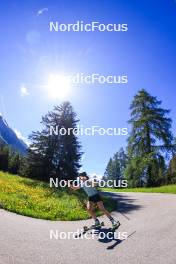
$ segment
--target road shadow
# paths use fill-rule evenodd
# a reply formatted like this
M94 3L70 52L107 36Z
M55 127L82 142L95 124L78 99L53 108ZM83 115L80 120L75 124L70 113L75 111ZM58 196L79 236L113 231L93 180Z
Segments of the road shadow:
M110 245L105 249L110 250L111 250L115 248L117 246L123 242L125 242L129 237L133 236L136 232L136 231L133 232L129 235L124 236L124 235L121 231L121 233L118 231L114 232L110 229L112 228L96 228L98 229L94 229L93 234L95 234L98 238L98 242L106 244L108 244L112 242L114 242L114 243ZM124 237L122 240L121 236Z
M116 193L106 192L101 192L101 195L107 197L111 197L111 199L113 199L117 201L117 207L116 211L120 213L129 220L130 220L130 218L124 215L126 214L132 212L130 211L138 210L142 209L142 206L137 203L137 199L131 198L128 195Z

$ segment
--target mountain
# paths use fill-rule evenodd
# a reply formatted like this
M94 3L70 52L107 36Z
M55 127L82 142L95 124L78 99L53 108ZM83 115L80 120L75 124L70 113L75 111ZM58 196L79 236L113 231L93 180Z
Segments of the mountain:
M0 146L8 145L9 146L14 150L18 152L23 155L25 155L27 153L27 149L28 147L24 141L22 139L18 138L16 134L12 128L11 129L5 119L4 120L1 114L0 116Z

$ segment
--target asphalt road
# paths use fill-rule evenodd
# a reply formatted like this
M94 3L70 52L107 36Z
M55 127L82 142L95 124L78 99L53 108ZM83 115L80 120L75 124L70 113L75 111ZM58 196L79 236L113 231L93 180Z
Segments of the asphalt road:
M109 231L110 224L106 217L100 217L104 221L106 226L101 230L105 233L91 235L89 233L86 238L74 239L71 232L75 232L83 226L92 224L92 220L83 221L63 222L59 221L55 222L30 218L22 216L0 209L0 264L69 264L74 263L81 264L85 264L89 263L94 264L148 264L176 264L176 195L166 194L141 194L124 193L122 194L110 194L119 201L118 212L113 213L114 217L120 220L121 224L119 231L114 239L106 237ZM53 231L54 237L50 240L50 232ZM109 236L113 235L109 232Z

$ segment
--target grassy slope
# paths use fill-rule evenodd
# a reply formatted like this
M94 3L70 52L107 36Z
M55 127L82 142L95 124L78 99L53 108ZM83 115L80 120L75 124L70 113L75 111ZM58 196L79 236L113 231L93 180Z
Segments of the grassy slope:
M88 214L85 207L86 197L84 193L80 190L75 192L71 190L51 188L50 189L49 184L34 180L29 179L14 175L11 175L7 173L0 172L0 207L13 212L27 216L44 219L53 220L77 220L90 218ZM116 207L116 203L113 201L106 198L105 203L109 210L114 210ZM97 215L100 215L99 211Z
M125 188L121 189L117 188L118 189L110 188L101 188L102 191L119 192L136 192L153 193L165 193L176 194L176 184L172 184L174 185L169 185L157 187L145 188Z

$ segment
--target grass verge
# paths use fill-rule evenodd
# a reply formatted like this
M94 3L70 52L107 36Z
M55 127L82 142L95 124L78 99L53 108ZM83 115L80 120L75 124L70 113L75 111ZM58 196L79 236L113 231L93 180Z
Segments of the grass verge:
M142 188L116 188L118 189L112 188L101 188L101 191L118 192L135 192L152 193L165 193L176 194L176 184L172 184L174 185L167 185L158 187Z
M37 218L51 220L70 220L68 221L77 220L88 219L89 217L85 206L86 200L86 196L82 190L74 191L67 189L63 189L50 188L49 184L39 181L21 177L20 176L8 174L9 173L0 172L0 208L23 215L32 217ZM117 205L115 201L105 198L103 198L106 206L109 211L115 210ZM97 215L100 215L100 212L97 212Z

